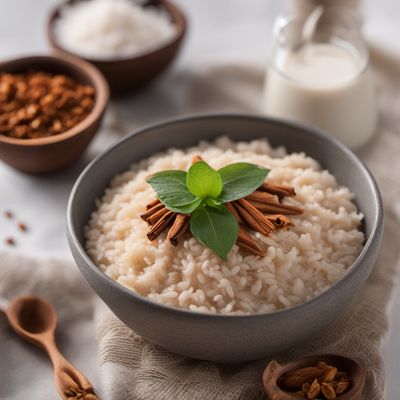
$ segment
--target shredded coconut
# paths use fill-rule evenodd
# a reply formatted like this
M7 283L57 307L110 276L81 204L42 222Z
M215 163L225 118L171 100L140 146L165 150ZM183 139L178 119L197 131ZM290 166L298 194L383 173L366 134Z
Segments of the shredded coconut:
M66 6L62 8L60 16L55 27L56 34L61 45L70 51L86 57L105 59L130 56L157 48L171 40L176 34L176 27L169 19L167 14L158 8L150 7L143 8L129 0L89 0Z

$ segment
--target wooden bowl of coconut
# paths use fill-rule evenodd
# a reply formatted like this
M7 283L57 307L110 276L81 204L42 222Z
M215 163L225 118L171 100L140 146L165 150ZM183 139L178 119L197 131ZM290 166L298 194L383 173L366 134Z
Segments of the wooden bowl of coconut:
M69 0L54 9L50 14L47 26L47 36L49 43L52 48L81 58L93 64L102 72L109 84L112 95L130 94L146 86L162 73L171 63L176 56L184 38L187 25L186 18L179 8L168 0L151 0L139 5L129 0L116 0L112 1L96 0Z

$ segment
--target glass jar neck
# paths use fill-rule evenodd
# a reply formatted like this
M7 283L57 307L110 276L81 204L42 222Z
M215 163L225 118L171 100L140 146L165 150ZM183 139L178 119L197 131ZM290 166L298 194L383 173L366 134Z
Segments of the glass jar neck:
M272 67L279 73L291 79L291 76L285 68L285 60L288 60L291 54L298 58L307 56L309 58L304 60L308 62L312 54L312 50L318 49L314 53L317 59L321 54L321 52L331 50L327 57L343 56L343 58L350 57L354 63L352 79L362 74L369 64L369 55L367 46L361 34L361 22L356 13L346 8L330 6L322 8L322 10L319 14L311 35L305 35L305 27L308 22L309 16L287 14L279 17L276 21L274 27L274 44L272 58Z

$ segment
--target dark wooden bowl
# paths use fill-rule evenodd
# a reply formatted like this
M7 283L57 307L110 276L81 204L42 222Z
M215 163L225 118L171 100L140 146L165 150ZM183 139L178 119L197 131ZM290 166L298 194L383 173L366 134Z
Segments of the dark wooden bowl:
M97 132L109 99L109 92L107 84L100 72L93 66L81 60L63 55L43 55L20 58L0 63L0 72L21 73L30 70L38 70L50 73L59 73L67 75L79 82L93 86L95 90L95 100L94 107L85 119L72 128L62 133L53 136L34 139L18 139L0 135L0 159L17 169L32 174L46 173L61 169L74 161L81 155Z
M269 363L264 372L263 377L263 387L267 400L298 400L302 398L292 393L285 391L278 386L277 381L282 375L292 370L315 365L319 361L323 361L328 364L337 367L339 371L345 371L351 382L351 388L345 393L337 397L338 400L360 400L365 382L365 369L364 364L361 360L333 354L326 354L324 355L316 355L307 357L281 365L277 361L273 360Z
M54 26L56 21L60 15L60 10L63 5L60 5L52 11L48 20L47 31L47 38L52 48L81 58L93 64L103 73L109 84L112 95L120 95L130 93L142 88L148 84L167 68L177 54L185 35L187 24L185 16L174 4L167 0L159 0L157 1L146 2L146 6L153 6L163 8L168 14L173 22L177 27L177 32L175 38L170 42L158 48L130 57L113 58L109 60L103 59L88 58L72 52L61 45L55 33ZM76 0L68 0L66 4L76 2Z

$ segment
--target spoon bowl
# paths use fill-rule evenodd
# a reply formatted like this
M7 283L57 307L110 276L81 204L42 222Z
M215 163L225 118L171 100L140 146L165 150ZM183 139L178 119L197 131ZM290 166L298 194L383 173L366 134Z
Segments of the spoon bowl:
M54 332L57 324L57 316L54 308L52 305L38 297L28 296L30 297L19 297L14 300L9 307L9 320L12 321L14 327L18 327L18 329L28 334L42 334L46 332Z

